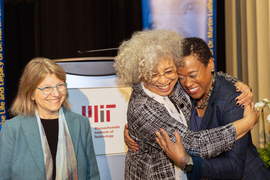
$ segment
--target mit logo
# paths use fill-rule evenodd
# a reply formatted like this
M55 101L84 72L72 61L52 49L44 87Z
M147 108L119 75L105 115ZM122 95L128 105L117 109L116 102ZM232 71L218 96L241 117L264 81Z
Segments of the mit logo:
M105 121L104 114L105 116L104 111L106 111L106 122L110 122L110 110L108 109L116 108L116 105L114 104L110 104L112 105L105 105L106 109L105 110L104 105L97 105L91 106L87 106L88 108L86 111L86 106L82 106L82 115L85 116L87 115L85 114L88 114L89 119L90 118L94 117L94 121L95 123L99 122L98 120L100 119L100 122L105 122L104 119ZM94 110L94 114L93 116L93 112L92 107ZM88 113L86 113L87 111ZM99 117L100 115L100 118Z

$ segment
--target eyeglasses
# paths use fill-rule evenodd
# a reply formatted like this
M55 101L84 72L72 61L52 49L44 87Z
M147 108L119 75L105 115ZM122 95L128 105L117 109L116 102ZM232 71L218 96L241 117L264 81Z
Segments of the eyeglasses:
M169 79L174 78L176 74L176 70L169 70L163 73L164 74L153 73L152 76L152 81L158 81L161 76L164 76Z
M46 86L42 88L38 88L38 87L36 88L42 91L44 95L50 95L53 91L54 87L55 88L60 92L62 92L66 91L67 87L67 83L63 83L59 84L56 86L51 87L53 86Z

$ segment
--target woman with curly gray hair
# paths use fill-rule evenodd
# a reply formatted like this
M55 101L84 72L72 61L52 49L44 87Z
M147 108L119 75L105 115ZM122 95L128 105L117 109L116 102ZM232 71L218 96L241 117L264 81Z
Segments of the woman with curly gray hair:
M171 59L177 67L180 65L182 52L180 50L182 37L177 33L173 31L165 30L157 30L155 31L143 31L135 33L130 41L124 41L119 48L119 52L115 60L116 61L115 65L118 77L123 80L125 84L131 86L137 84L139 84L142 80L146 81L150 81L161 59Z
M148 30L134 33L131 39L123 42L115 59L115 67L117 72L117 76L128 86L132 86L133 90L130 99L127 112L128 128L128 132L131 138L136 141L140 147L140 151L133 151L131 145L126 156L125 179L181 179L187 179L185 171L191 171L185 167L182 171L169 160L163 152L163 148L161 148L155 140L157 132L161 126L168 134L171 140L175 142L175 133L179 133L182 139L182 142L186 150L189 155L199 156L209 158L217 155L224 151L228 151L232 149L236 140L252 128L257 119L249 112L250 117L243 118L236 123L231 123L224 126L213 129L197 132L193 132L189 130L189 124L191 113L191 104L189 96L183 90L178 82L177 67L181 65L182 61L181 43L182 37L176 32L169 30Z

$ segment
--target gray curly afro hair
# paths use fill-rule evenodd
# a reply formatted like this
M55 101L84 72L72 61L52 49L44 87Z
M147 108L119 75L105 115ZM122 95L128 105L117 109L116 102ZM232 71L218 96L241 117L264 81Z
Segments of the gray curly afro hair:
M119 48L118 54L115 58L114 68L115 66L117 76L123 81L126 86L132 86L138 84L142 81L150 82L152 75L157 69L157 66L161 60L170 59L174 61L177 68L182 64L182 53L181 46L182 36L176 32L171 30L146 30L144 31L135 32L130 39L122 42Z

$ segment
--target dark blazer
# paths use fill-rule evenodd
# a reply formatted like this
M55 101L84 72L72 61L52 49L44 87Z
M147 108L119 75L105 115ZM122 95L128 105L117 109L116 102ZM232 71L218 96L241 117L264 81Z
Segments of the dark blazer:
M0 179L3 180L17 179L28 180L46 180L45 173L44 160L38 125L37 122L36 117L24 116L17 116L5 122L0 133ZM78 179L85 180L85 179L98 180L100 179L92 138L90 124L87 118L67 110L63 109L73 144L77 162L78 175Z
M191 179L209 178L212 179L242 179L255 180L270 179L270 174L264 163L258 154L255 146L253 145L250 132L243 137L237 141L233 149L229 152L225 152L214 158L206 159L199 157L193 157L194 167L192 173L188 173L188 178ZM227 82L224 77L216 76L216 81L213 92L201 123L199 130L202 130L216 128L235 121L243 117L243 108L236 106L235 98L240 94L236 92L235 88L231 83ZM191 118L194 120L194 117Z

